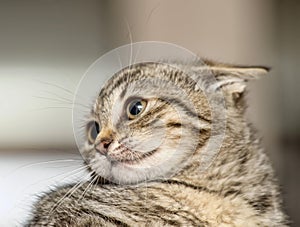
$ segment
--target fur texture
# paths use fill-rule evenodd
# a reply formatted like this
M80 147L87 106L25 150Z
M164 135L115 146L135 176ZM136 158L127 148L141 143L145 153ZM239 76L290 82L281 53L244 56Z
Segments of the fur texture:
M46 194L36 203L32 217L27 226L135 226L244 226L287 226L286 216L282 211L278 188L269 160L256 137L254 131L244 117L246 107L244 97L246 82L266 73L268 69L261 67L240 67L204 61L205 65L196 63L187 65L179 64L175 65L152 63L138 64L123 70L111 78L100 92L91 114L91 120L99 124L100 128L95 137L91 135L93 124L88 123L86 148L82 152L84 159L94 176L94 184L85 183L70 194L74 185L66 186ZM220 120L226 119L225 134L218 152L203 172L198 168L203 166L203 155L210 138L220 135L223 130L213 130L213 123L219 120L214 118L208 93L217 104L223 103L215 95L220 91L225 102L225 116L221 116ZM126 111L129 104L138 99L147 102L142 113L133 119L129 119ZM214 80L209 79L212 74Z

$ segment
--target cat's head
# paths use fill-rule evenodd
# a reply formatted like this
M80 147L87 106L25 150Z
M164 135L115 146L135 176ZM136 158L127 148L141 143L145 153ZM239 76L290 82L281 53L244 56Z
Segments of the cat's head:
M238 114L241 107L237 104L244 90L246 81L266 72L266 68L256 67L247 68L219 65L206 61L204 66L180 66L158 63L149 63L137 64L122 70L107 81L100 93L93 107L90 120L87 125L86 144L82 154L90 168L98 175L108 180L118 183L136 183L145 181L170 178L202 155L202 151L211 137L222 132L212 131L212 125L214 121L210 102L215 98L207 97L222 92L227 108L235 108ZM222 103L218 97L216 102ZM226 115L227 111L220 114ZM212 74L214 79L210 79Z

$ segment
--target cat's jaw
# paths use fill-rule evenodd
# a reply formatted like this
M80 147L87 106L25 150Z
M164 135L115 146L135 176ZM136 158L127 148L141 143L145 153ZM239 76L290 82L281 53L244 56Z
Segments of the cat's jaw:
M182 169L195 150L198 141L192 132L183 128L170 130L169 130L166 135L159 132L154 133L148 138L142 138L134 137L118 140L123 137L119 135L115 135L105 154L93 149L87 152L88 148L84 151L82 151L83 157L89 156L87 162L93 171L100 176L110 181L121 184L133 184L148 181L164 179L168 179ZM178 131L176 139L175 141L169 136L171 132L175 133L176 130Z
M136 160L130 160L132 159L125 160L123 155L122 158L115 156L111 155L103 155L96 151L92 151L91 157L87 160L88 164L92 170L99 176L115 183L122 184L134 184L147 181L162 179L167 179L172 176L182 168L179 167L184 165L183 158L184 160L184 155L180 155L180 154L173 150L167 150L162 148L158 148L158 149L144 154L143 157ZM122 150L116 150L120 152Z

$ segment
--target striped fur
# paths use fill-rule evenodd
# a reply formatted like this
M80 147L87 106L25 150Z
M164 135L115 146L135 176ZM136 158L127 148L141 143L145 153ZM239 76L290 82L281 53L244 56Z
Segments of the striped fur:
M95 172L94 184L85 183L68 196L74 185L59 188L42 196L35 206L32 219L28 222L28 226L246 226L287 226L286 216L282 211L278 188L271 165L252 128L244 119L245 105L244 96L245 82L267 72L265 68L257 67L237 67L205 61L206 66L192 65L182 65L178 68L167 64L149 63L138 64L123 70L111 78L101 91L92 111L92 116L102 127L94 143L105 137L113 139L106 156L96 151L92 142L86 143L86 149L82 151L84 159L91 171ZM204 172L200 172L198 167L202 165L201 157L210 137L222 132L212 130L213 119L209 101L203 89L210 89L212 95L221 90L226 103L226 133L219 152ZM148 102L145 111L136 119L129 121L124 110L133 97L143 98ZM215 81L207 80L209 73L214 75Z

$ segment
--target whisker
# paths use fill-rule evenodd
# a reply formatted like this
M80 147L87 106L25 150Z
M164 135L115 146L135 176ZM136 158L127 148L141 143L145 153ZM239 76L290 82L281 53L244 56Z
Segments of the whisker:
M92 105L90 105L90 106L85 104L79 103L74 102L74 103L71 104L75 106L80 106L87 109L89 111L92 109Z
M97 179L98 177L99 176L95 175L87 186L85 190L84 190L82 194L79 198L78 200L80 201L80 200L84 198L85 195L89 189Z
M119 66L120 64L120 69L123 69L123 65L121 61L120 55L118 53L117 57L118 55Z
M64 104L72 104L72 102L61 100L53 98L38 96L31 96L35 98L48 100L58 102Z
M45 161L34 163L24 165L17 168L13 170L7 175L5 176L7 177L13 174L18 171L23 170L27 168L28 168L40 165L49 164L61 163L68 162L82 162L82 159L77 159L79 160L73 159L66 159L62 160L55 160Z
M125 17L125 20L127 28L130 41L130 52L129 65L130 70L132 66L132 62L133 48L133 44L132 33L127 19Z
M66 179L66 178L70 179L69 178L78 174L87 170L87 167L86 166L82 166L82 167L77 168L74 170L69 171L66 173L62 173L48 178L37 181L29 185L25 188L24 188L23 192L24 191L27 189L40 183L54 179L64 175L67 175L61 179L59 180L62 181Z
M101 177L97 176L97 180L93 187L94 187L95 189L98 184L100 178Z
M47 91L43 91L46 93L52 95L56 97L64 100L72 103L73 101L73 96L72 94L72 98L63 97L53 92Z
M65 199L69 197L79 188L86 182L82 180L80 181L74 185L73 186L71 189L66 192L64 196L57 201L52 207L49 212L49 215L51 215L53 211L54 211L62 204ZM90 177L93 172L89 173L83 178Z
M157 2L159 3L153 8L152 9L149 14L146 21L146 27L145 25L146 29L148 27L148 23L149 23L151 17L155 11L155 10L159 9L158 8L161 4L161 2Z
M62 90L66 92L67 93L74 95L74 92L71 90L56 84L49 82L43 81L36 79L36 81L37 81L44 84L48 85L53 86Z
M38 81L40 83L52 86L58 88L62 90L68 94L70 94L72 98L69 99L69 98L62 97L58 95L55 93L53 93L49 91L43 91L49 94L55 95L57 97L73 103L73 100L74 96L78 96L79 95L75 93L75 88L72 90L66 88L60 85L45 81L43 81L36 79L36 81ZM78 97L82 99L85 100L85 98L80 96Z
M136 61L141 49L141 46L139 46L135 56L133 60L132 64L133 66L136 62Z
M32 109L31 111L40 111L52 109L66 109L70 110L74 109L71 107L61 106L62 107L56 106L50 106L52 107L37 108Z
M75 175L84 171L88 170L88 167L87 166L84 166L80 167L74 170L70 171L69 172L60 174L53 177L47 179L51 179L62 176L66 174L67 176L64 177L60 180L65 180L65 179L70 177L71 175Z
M89 111L91 108L92 107L81 103L73 103L73 102L66 99L61 99L63 100L48 97L38 96L33 96L31 97L42 99L53 101L57 102L59 104L70 104L70 108L71 107L74 105L80 106L88 109Z

